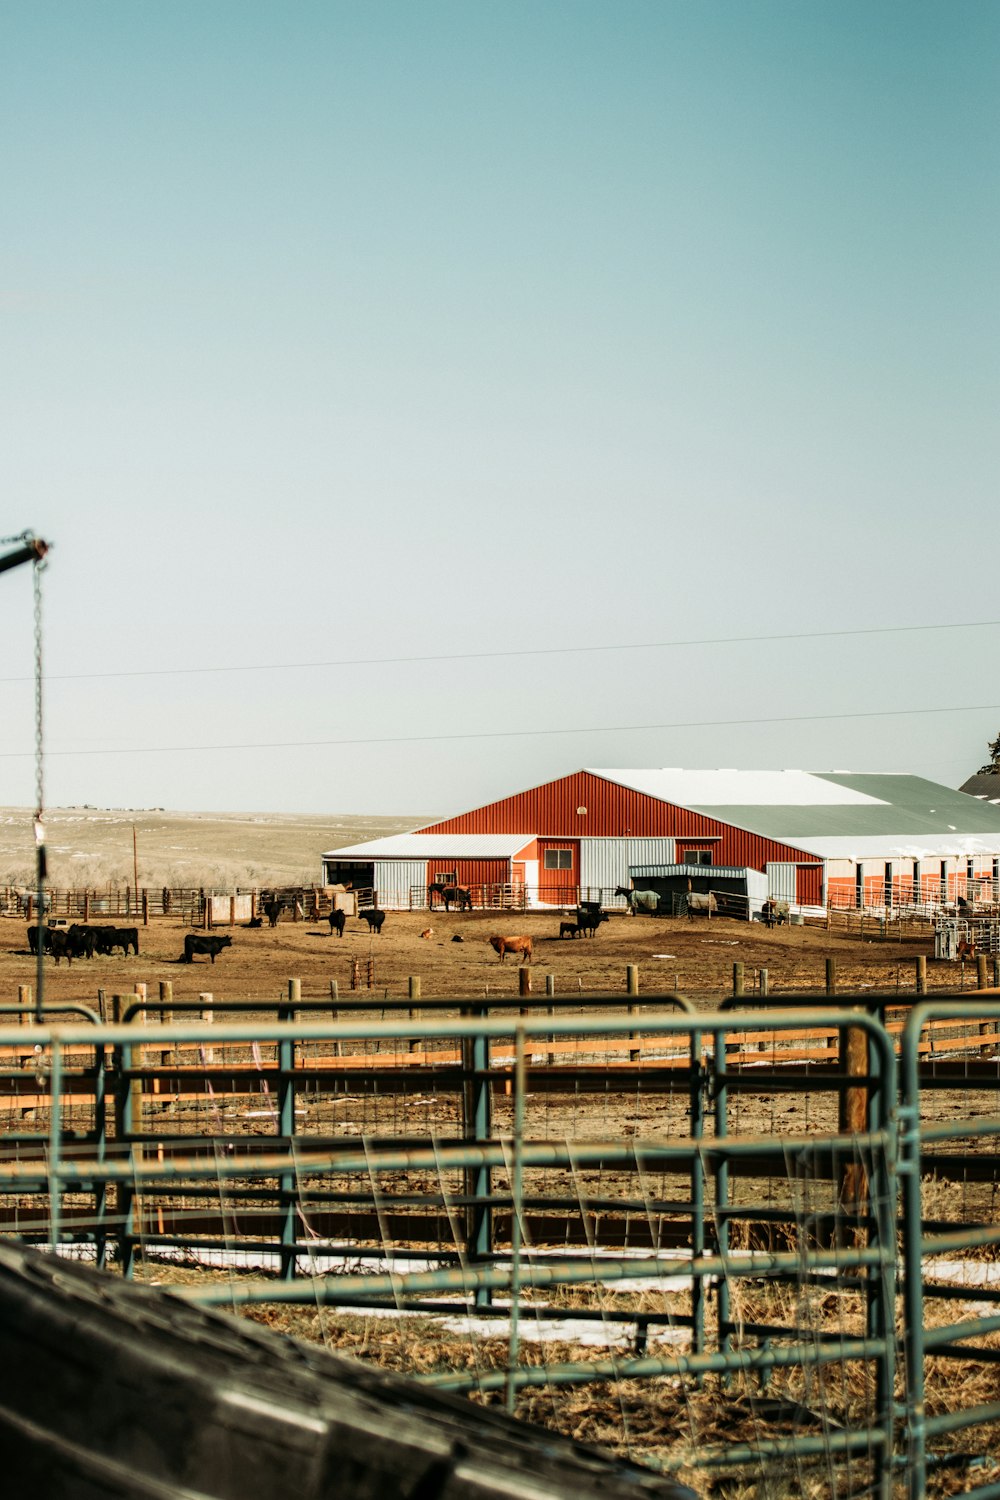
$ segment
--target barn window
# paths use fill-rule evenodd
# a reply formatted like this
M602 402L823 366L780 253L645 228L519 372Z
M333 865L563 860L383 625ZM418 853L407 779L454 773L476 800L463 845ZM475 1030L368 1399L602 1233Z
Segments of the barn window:
M545 869L554 870L571 869L573 861L571 849L545 849L543 865Z
M456 884L456 873L453 869L452 871L436 871L434 877L435 883L452 884Z
M686 851L684 858L684 862L688 864L710 866L712 863L712 851L708 849L693 848Z

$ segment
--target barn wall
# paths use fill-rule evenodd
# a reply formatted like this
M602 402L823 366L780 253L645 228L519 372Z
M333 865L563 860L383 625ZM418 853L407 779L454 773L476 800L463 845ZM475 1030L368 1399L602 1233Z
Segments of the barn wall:
M823 873L824 869L823 865L798 865L796 875L796 900L801 905L819 906L824 904Z
M675 863L675 841L671 838L589 838L580 839L580 891L602 889L605 906L626 908L626 901L624 897L614 898L611 894L617 886L630 887L629 869L633 866L654 866Z
M379 907L383 909L410 909L410 887L425 885L426 860L415 860L379 860L375 861L374 878Z
M713 850L713 863L725 866L749 866L763 871L768 861L801 861L802 850L759 836L581 771L422 829L428 833L532 833L548 838L608 838L626 840L641 838L670 838L696 845L700 839Z
M464 886L479 885L504 884L511 880L511 861L504 857L495 858L463 859L443 857L425 861L427 883L434 881L438 872L454 871L457 883Z

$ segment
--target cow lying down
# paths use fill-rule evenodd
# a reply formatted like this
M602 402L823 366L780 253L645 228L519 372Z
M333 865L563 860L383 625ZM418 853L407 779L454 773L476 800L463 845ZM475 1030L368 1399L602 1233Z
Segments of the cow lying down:
M196 954L209 955L213 964L216 956L225 947L231 945L232 941L230 935L215 936L196 934L186 934L184 940L184 952L181 961L191 963Z

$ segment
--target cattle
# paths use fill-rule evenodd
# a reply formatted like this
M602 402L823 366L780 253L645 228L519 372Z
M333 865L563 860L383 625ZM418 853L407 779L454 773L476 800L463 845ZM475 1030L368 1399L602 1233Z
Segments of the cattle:
M643 912L650 915L657 914L659 907L659 897L656 892L649 890L640 891L628 889L618 886L615 891L615 896L624 896L627 900L630 914L634 915Z
M329 915L329 920L331 936L335 930L338 936L342 938L344 933L346 922L346 914L343 910L333 909Z
M433 938L433 929L427 928L422 931L418 936L422 939L429 940Z
M687 916L692 921L695 915L704 915L709 917L717 913L718 908L715 894L710 892L706 893L687 892L686 897Z
M112 928L111 949L122 947L123 956L128 956L130 949L138 956L138 928Z
M561 939L565 937L576 938L580 935L581 930L576 921L561 921L559 929L559 938Z
M385 911L374 908L357 913L359 918L368 923L370 932L379 935L385 919Z
M250 918L245 925L247 928L254 929L261 928L264 920L259 916L255 916Z
M269 927L273 928L277 925L283 905L282 901L276 898L271 898L263 904L263 909L264 913L267 917Z
M491 935L488 940L490 944L499 955L499 961L503 963L508 952L521 956L526 963L530 964L532 959L532 940L530 936L513 936Z
M450 911L452 903L456 905L459 911L472 909L472 900L470 888L436 881L428 886L429 903L433 908L433 899L435 894L442 898L446 911Z
M54 958L57 966L62 956L67 957L67 963L71 964L71 954L68 947L68 932L64 929L54 929L46 931L47 948Z
M67 939L67 952L74 957L81 957L93 958L97 945L98 928L88 924L72 924L68 930Z
M216 955L220 953L224 947L231 945L233 939L228 935L215 936L199 934L186 934L184 940L184 953L180 961L190 963L196 954L208 954L214 966Z
M608 920L607 914L601 911L585 910L581 908L576 912L576 924L579 931L582 935L594 936L599 925Z
M62 957L66 957L71 962L72 953L68 945L68 930L63 928L53 928L45 927L44 932L44 952L51 954L54 958L57 965ZM37 925L33 925L27 928L27 938L30 952L37 956L38 948L38 935L39 929Z

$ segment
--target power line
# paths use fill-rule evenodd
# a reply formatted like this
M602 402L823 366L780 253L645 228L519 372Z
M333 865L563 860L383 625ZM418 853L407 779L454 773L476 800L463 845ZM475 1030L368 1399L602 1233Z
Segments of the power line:
M239 742L209 745L149 746L117 749L47 750L47 757L66 757L226 752L252 750L290 749L527 738L556 736L665 731L699 728L842 721L904 716L920 716L977 712L1000 712L1000 704L929 708L882 710L861 712L675 722L671 723L469 732L442 734L420 734L270 742ZM1 759L24 758L32 752L0 752Z
M335 659L309 662L264 663L242 665L185 667L156 669L48 674L47 681L63 681L227 674L441 663L659 650L712 646L790 642L907 633L948 631L991 628L1000 625L1000 620L943 624L905 625L807 632L798 632L563 647L541 647L512 650ZM31 680L26 676L0 677L0 684Z

